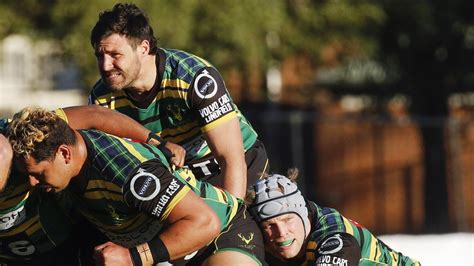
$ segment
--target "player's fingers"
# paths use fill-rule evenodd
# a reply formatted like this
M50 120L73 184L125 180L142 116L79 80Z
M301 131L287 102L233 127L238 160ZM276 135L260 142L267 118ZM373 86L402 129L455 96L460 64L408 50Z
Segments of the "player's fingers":
M171 163L176 166L178 167L182 167L183 165L183 160L179 160L181 159L177 157L173 157L171 160Z

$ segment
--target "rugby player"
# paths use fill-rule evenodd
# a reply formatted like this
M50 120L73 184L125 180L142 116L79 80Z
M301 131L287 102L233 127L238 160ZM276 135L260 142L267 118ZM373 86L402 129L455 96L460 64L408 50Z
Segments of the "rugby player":
M184 51L157 47L157 42L146 14L135 5L118 3L110 10L103 11L91 32L91 41L95 54L101 78L95 85L90 95L89 102L119 111L131 117L164 139L183 146L186 151L185 166L192 170L197 178L222 187L240 198L245 198L247 184L253 184L267 169L268 159L263 143L257 139L257 133L235 105L218 70L204 59Z
M79 254L79 247L87 248L89 240L84 233L85 225L81 223L80 234L75 235L74 226L78 221L72 221L67 210L61 208L53 197L40 193L29 184L28 175L22 172L12 164L13 152L10 144L4 136L8 123L8 119L0 119L0 265L88 265L88 260L91 264L93 260L86 257L88 252L92 258L92 251ZM55 112L75 128L98 128L122 136L126 136L141 141L146 141L150 131L142 127L138 123L124 115L99 106L77 106L77 107L58 108ZM155 140L151 142L159 145Z
M250 206L250 212L258 222L263 232L267 252L266 261L273 266L285 265L344 266L370 265L375 266L389 265L406 266L411 265L418 266L420 263L392 249L361 225L343 216L335 209L323 207L305 199L295 183L298 173L296 169L292 169L289 173L289 177L275 174L267 176L263 179L258 181L249 192L247 196L247 202Z
M161 262L172 261L174 265L261 265L263 258L263 242L260 230L255 222L247 212L244 202L227 192L214 187L210 184L198 181L188 169L173 171L162 152L154 146L125 140L96 130L74 130L55 113L39 108L26 108L16 114L8 127L7 134L19 163L30 176L32 184L49 193L63 193L63 202L71 202L85 218L106 235L109 241L96 247L96 257L99 264L110 265L148 265Z

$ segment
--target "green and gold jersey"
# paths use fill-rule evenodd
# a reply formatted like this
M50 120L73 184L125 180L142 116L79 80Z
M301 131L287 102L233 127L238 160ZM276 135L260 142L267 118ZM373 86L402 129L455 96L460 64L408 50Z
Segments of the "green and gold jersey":
M344 217L336 210L331 208L321 207L313 202L308 203L312 205L309 209L314 211L314 217L312 223L312 231L310 232L309 239L306 250L306 265L312 265L316 259L316 255L323 241L326 241L327 237L340 233L345 233L353 236L356 240L361 250L361 257L359 265L398 265L396 266L420 265L418 261L413 260L399 252L393 250L379 239L374 236L370 231L353 221Z
M145 102L137 102L123 90L117 91L110 90L100 79L94 87L89 98L89 104L95 104L114 109L131 117L152 131L160 135L165 139L183 146L186 150L186 165L205 157L210 157L210 149L203 137L203 133L233 118L238 117L243 138L244 149L247 150L256 142L257 134L233 102L218 71L206 61L194 55L178 50L160 48L157 55L157 79L152 90L152 98Z
M26 261L38 258L40 256L53 250L64 242L71 236L72 228L72 224L68 217L61 210L54 199L45 195L41 195L34 189L30 186L27 175L19 171L13 166L4 189L0 193L0 262L9 261ZM5 118L0 121L0 133L4 133L8 122Z
M96 226L113 242L128 247L132 247L151 240L156 235L161 232L164 222L172 210L186 194L193 191L199 194L214 210L221 220L223 230L231 222L239 206L239 202L228 193L196 180L191 171L185 170L172 171L166 159L159 149L153 146L126 140L95 130L83 130L79 132L84 139L87 147L88 155L82 174L87 177L87 183L84 190L80 190L72 185L67 189L80 213Z

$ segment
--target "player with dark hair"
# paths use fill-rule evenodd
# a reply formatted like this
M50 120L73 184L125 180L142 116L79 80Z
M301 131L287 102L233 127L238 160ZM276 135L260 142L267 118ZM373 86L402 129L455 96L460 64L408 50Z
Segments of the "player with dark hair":
M73 221L68 210L60 208L55 198L40 192L29 184L28 175L22 173L18 167L12 164L13 154L12 147L4 135L10 122L6 119L0 119L0 264L15 265L85 265L93 260L86 257L88 252L92 256L92 246L90 252L83 250L83 254L78 252L81 245L85 250L90 239L81 238L87 234L85 225L81 224L81 232L79 236L74 234L74 224L79 221ZM56 109L55 113L75 128L95 128L104 130L118 135L125 136L141 141L146 141L150 131L142 127L135 121L122 114L97 106L79 106Z
M396 266L421 265L416 261L411 259L392 249L359 224L343 216L335 209L323 207L305 199L295 183L298 172L294 169L289 172L289 177L275 174L267 176L256 183L247 195L247 202L250 206L250 211L254 218L258 221L263 232L267 253L266 260L270 265L313 265L317 266L340 265L348 266L367 265L398 265Z
M131 117L166 140L181 145L186 151L185 166L192 170L198 179L206 181L224 188L239 198L244 198L247 186L260 178L267 168L268 160L264 145L257 138L257 134L233 102L221 76L217 69L204 59L181 50L159 48L151 26L145 13L133 4L117 4L111 9L101 13L97 22L91 32L91 43L94 49L101 78L95 85L89 99L90 103L117 110Z
M90 222L106 235L109 241L96 246L96 256L98 263L108 265L123 263L127 265L148 265L171 260L174 264L201 265L260 265L263 260L263 242L259 228L247 212L243 201L239 200L226 191L218 189L207 183L196 180L191 171L184 168L173 172L162 152L153 146L142 143L132 142L94 130L72 130L56 113L36 108L26 108L15 115L7 130L7 135L20 165L31 177L32 184L47 192L63 193L63 202L70 202Z

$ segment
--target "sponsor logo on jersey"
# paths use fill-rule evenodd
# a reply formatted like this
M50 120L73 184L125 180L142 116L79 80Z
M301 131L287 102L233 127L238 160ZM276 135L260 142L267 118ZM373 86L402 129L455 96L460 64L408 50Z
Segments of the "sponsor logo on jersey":
M329 255L324 255L317 258L315 266L347 266L348 264L348 260L343 258L333 256Z
M157 196L161 188L160 182L158 178L154 174L147 172L143 169L140 168L135 176L134 175L131 181L130 188L131 193L138 199L144 201L149 201Z
M244 236L243 235L239 233L238 235L241 240L247 244L248 244L253 240L254 234L252 231L248 237Z
M173 118L173 119L177 121L181 121L183 118L183 116L182 111L180 107L176 105L169 105L165 107L167 111L170 115L169 116Z
M255 233L251 232L247 235L246 235L240 233L236 235L241 239L244 244L239 244L239 247L252 250L256 247L252 242L254 238L254 234Z
M211 76L207 70L203 70L197 77L194 83L194 89L196 93L200 98L204 99L208 99L214 97L217 92L217 83L215 79Z
M206 121L204 122L209 123L226 114L234 110L229 97L226 93L219 98L215 101L200 109L199 108L199 112L202 118Z
M323 241L323 242L317 251L321 254L333 254L341 250L343 246L343 242L341 237L340 234L336 234L336 235L330 237Z
M172 198L174 194L178 191L181 186L176 179L172 179L169 186L168 187L165 191L165 194L163 195L159 198L158 203L155 207L152 212L152 214L158 216L159 218L164 209L165 210L169 202Z
M0 214L0 230L7 230L15 225L17 225L21 223L25 220L26 216L26 212L23 205L21 207L17 209L7 213L4 213Z

